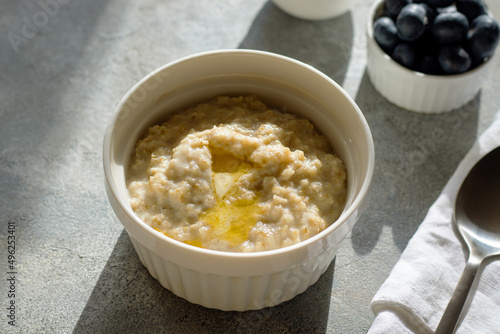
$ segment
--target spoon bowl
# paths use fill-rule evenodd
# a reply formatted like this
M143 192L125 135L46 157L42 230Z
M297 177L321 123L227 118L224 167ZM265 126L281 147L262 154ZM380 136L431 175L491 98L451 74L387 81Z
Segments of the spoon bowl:
M476 275L484 260L496 256L500 256L500 147L497 147L481 159L471 170L465 179L457 195L453 220L454 226L469 250L469 257L465 268L449 303L436 330L436 334L453 333L456 328L457 323L474 281L478 276Z

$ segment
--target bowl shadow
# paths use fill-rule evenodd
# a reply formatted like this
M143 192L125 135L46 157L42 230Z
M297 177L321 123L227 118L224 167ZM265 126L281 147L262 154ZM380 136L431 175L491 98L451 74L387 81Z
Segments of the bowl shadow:
M281 10L269 0L258 13L247 33L239 45L240 49L252 49L273 52L299 60L314 67L330 77L339 84L343 83L351 56L354 36L352 15L351 10L335 18L318 21L309 21L292 17Z
M74 329L74 333L152 333L170 332L183 333L304 333L326 333L334 268L334 261L317 282L302 294L289 301L276 306L260 310L240 312L215 310L196 305L176 296L158 283L141 263L125 230L123 230L84 308Z
M366 211L353 228L351 239L355 251L360 254L370 253L376 245L385 225L391 229L394 242L401 253L422 222L428 210L437 198L460 162L476 140L477 133L481 93L477 94L475 98L461 108L446 113L427 114L412 112L393 105L375 90L365 70L355 101L363 112L372 132L375 145L376 157L371 193L377 196L370 196Z

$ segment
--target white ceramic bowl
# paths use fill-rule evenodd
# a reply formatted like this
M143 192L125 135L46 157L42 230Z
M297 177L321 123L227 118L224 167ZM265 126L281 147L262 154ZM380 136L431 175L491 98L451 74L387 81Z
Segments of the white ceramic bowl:
M351 8L352 0L273 0L277 7L290 15L307 20L322 20L332 18L340 15L346 12Z
M366 30L367 34L367 71L371 81L377 91L392 103L402 108L412 111L426 113L434 113L451 111L464 105L476 96L488 74L489 67L492 63L490 59L474 69L462 74L441 76L442 75L430 75L410 70L402 66L390 58L379 46L373 36L373 23L383 12L383 0L377 0L373 4L369 13Z
M292 298L317 281L332 261L341 242L357 220L371 181L374 164L374 149L370 130L361 112L352 99L332 80L313 68L298 61L271 53L247 50L226 50L203 53L184 58L161 67L136 84L119 103L106 130L103 148L103 161L107 194L114 211L128 233L141 261L161 284L175 294L191 302L211 308L242 311L276 305ZM285 107L309 118L330 139L335 150L345 163L348 173L348 195L346 207L338 220L321 233L301 243L278 250L245 254L216 251L194 247L170 238L152 228L140 220L131 209L125 179L126 169L136 141L150 126L163 120L168 113L219 94L241 94L252 93L278 107Z

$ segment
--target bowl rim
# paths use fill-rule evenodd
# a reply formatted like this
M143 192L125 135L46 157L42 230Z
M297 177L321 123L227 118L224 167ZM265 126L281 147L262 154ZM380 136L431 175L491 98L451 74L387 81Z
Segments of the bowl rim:
M368 15L368 19L366 25L366 37L369 43L373 44L378 52L383 54L384 59L400 71L408 75L411 75L415 77L421 77L439 81L452 80L457 80L472 76L477 72L482 71L492 60L496 56L496 51L492 56L488 58L481 64L472 69L462 73L456 74L441 75L429 74L409 69L400 64L391 58L379 45L375 40L373 34L373 24L380 14L383 9L382 7L385 0L375 0L371 6Z
M221 49L201 52L186 56L162 65L148 74L131 87L115 107L106 127L103 143L103 160L104 176L107 187L117 203L138 228L144 232L166 243L190 252L206 256L215 256L233 259L261 259L292 252L296 250L306 249L344 224L357 210L365 200L372 182L375 160L375 152L372 134L365 117L355 102L339 84L329 77L312 66L290 57L270 52L250 49ZM134 92L151 78L172 66L198 58L232 54L237 55L257 56L266 58L271 57L311 71L337 89L349 102L356 114L363 131L363 141L366 146L368 155L365 175L362 176L364 181L349 207L343 211L338 219L321 232L296 244L281 248L271 250L250 252L232 252L203 248L190 245L167 236L163 233L154 229L138 217L133 211L130 206L120 194L114 181L111 169L111 157L114 153L114 141L113 134L121 111Z

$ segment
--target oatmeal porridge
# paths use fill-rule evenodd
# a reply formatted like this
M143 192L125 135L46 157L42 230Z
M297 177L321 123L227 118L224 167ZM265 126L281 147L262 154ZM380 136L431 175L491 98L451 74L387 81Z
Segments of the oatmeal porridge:
M155 229L174 239L196 246L216 250L238 252L250 252L276 249L299 243L322 231L339 217L345 205L347 176L345 167L340 159L332 152L328 140L318 132L311 122L298 116L268 107L255 96L243 96L237 97L220 96L176 114L162 124L151 127L137 143L127 175L127 182L131 206L138 217Z

